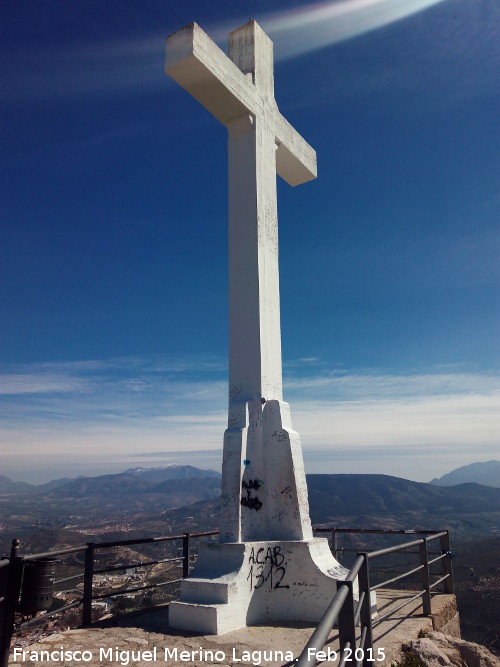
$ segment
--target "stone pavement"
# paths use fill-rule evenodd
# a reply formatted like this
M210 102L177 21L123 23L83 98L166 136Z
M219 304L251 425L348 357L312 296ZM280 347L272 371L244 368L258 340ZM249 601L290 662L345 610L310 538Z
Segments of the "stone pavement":
M302 623L287 623L274 626L256 626L244 628L220 636L195 634L168 628L168 606L151 612L131 617L118 617L91 628L69 630L42 638L35 644L11 650L10 667L16 665L24 667L53 667L58 664L67 667L86 665L93 667L153 667L182 665L186 667L246 667L250 665L283 666L297 658L314 630L314 625ZM400 660L401 646L417 638L420 631L440 630L451 634L458 619L455 598L451 595L437 595L432 600L433 618L422 617L418 600L397 612L374 629L375 657L379 656L376 649L384 649L385 659L373 662L374 666L390 665L393 660ZM405 591L378 590L379 613L383 614L413 594ZM334 629L325 650L338 650L338 632ZM415 616L405 618L410 609L414 610ZM334 661L324 661L324 665L335 665Z

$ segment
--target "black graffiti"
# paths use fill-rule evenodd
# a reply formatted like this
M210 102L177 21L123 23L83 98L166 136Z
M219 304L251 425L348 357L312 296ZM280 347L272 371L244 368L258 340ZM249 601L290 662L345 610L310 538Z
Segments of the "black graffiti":
M260 589L267 581L269 584L269 590L284 588L288 589L289 585L281 584L286 574L286 569L285 556L281 552L281 546L275 546L266 548L262 547L257 550L253 547L250 553L248 561L250 565L250 570L246 580L249 580L251 589Z
M251 564L265 564L269 563L277 567L281 566L283 564L285 557L281 550L281 546L277 546L264 548L263 546L256 551L254 546L251 550L248 561ZM266 551L265 556L261 555Z
M246 495L243 495L241 499L241 505L249 508L258 511L260 510L263 504L261 500L256 496L252 496L251 493L252 490L258 490L262 486L263 482L262 480L254 479L249 481L243 480L242 483L242 489L246 491Z
M259 480L255 479L253 480L249 480L248 482L244 480L242 482L242 488L245 489L255 489L255 490L259 489L262 485L263 484L262 480Z
M241 498L241 505L257 511L259 511L263 505L257 496L251 497L249 491L247 491L247 496Z

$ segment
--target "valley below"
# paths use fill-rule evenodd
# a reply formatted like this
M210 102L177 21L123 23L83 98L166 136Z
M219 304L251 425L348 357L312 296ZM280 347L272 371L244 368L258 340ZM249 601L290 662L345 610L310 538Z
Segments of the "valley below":
M20 539L22 554L39 553L84 545L88 542L109 542L210 531L219 529L220 501L220 474L214 471L184 470L190 466L177 466L183 470L135 469L112 475L56 481L41 488L0 480L0 553L8 554L12 539ZM500 489L473 483L442 487L384 475L307 475L311 519L315 527L331 528L413 530L450 530L456 590L464 638L484 644L499 655L500 649L497 627L497 610L500 606ZM107 567L150 559L172 558L181 555L182 543L163 542L161 547L144 544L99 552L99 567ZM180 577L179 563L137 569L103 580L102 584L115 591L137 582L143 585ZM390 545L385 537L369 535L339 536L339 543L347 549L370 550ZM173 586L165 588L163 596L155 592L140 597L142 603L156 604L177 594ZM65 572L72 574L84 565L77 553L64 561ZM82 594L78 585L70 596L60 594L67 604ZM124 610L135 605L125 595L119 605ZM349 565L349 552L337 555L342 564ZM401 542L403 536L390 536L393 544ZM108 611L103 603L101 613ZM192 548L196 554L196 539Z

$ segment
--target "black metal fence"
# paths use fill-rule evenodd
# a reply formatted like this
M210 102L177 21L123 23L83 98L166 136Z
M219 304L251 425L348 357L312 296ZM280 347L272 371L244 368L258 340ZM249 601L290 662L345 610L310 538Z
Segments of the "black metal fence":
M219 535L218 531L198 533L107 542L90 542L82 546L23 556L19 555L19 540L13 540L10 557L0 560L0 667L7 667L11 640L14 631L39 623L75 608L80 608L80 620L83 627L91 626L93 604L101 600L155 590L177 584L189 574L190 565L195 557L192 541L198 538ZM34 615L38 610L34 606L32 614L23 612L23 574L28 563L41 563L47 559L59 559L70 554L83 556L81 571L76 574L50 581L54 588L67 589L70 582L76 582L81 590L77 600L48 611L41 616ZM96 576L104 574L170 563L179 564L180 576L172 577L167 574L165 581L124 588L119 585L118 590L95 593ZM172 557L141 560L105 567L96 567L96 560L101 552L116 548L140 545L158 545L164 543L181 545L181 555ZM23 619L18 612L25 613Z
M13 540L10 557L0 560L0 667L7 667L11 639L14 631L32 624L41 622L74 608L80 609L79 618L73 625L90 626L93 619L93 606L100 601L120 596L136 595L144 591L154 591L177 584L189 575L190 565L196 555L192 541L198 538L219 535L218 531L107 542L91 542L81 546L25 556L19 555L19 540ZM407 531L399 530L315 528L316 533L327 533L331 540L331 550L334 555L356 553L356 559L345 581L339 586L336 594L316 630L299 658L298 667L317 664L313 653L322 649L334 625L338 623L342 658L339 667L343 667L347 654L370 656L373 651L372 630L374 626L417 598L422 598L423 614L430 614L431 594L441 584L445 593L453 593L453 584L449 535L447 531ZM36 617L36 606L32 618L20 617L19 612L27 607L23 602L23 572L29 563L41 563L50 559L60 559L70 555L81 558L79 573L53 580L54 587L67 592L70 582L78 582L74 590L77 599ZM390 612L372 621L370 611L370 592L416 575L420 578L420 591ZM96 577L127 570L159 565L170 567L173 563L177 565L162 572L164 580L126 588L119 585L117 590L95 593L97 586ZM140 545L147 548L160 545L173 545L179 554L169 553L163 558L147 558L129 563L121 563L100 567L97 562L102 554L116 548ZM427 535L419 539L374 551L359 551L339 545L341 535L359 535L363 534L384 536L393 535ZM395 570L373 568L370 564L375 558L402 553L418 555L418 565L393 577L370 586L370 578ZM440 577L431 584L432 564L441 564ZM439 552L429 552L428 543L439 539ZM359 584L359 600L355 603L353 587L356 579ZM356 628L361 623L361 638L356 646ZM369 665L365 659L356 664Z
M373 628L419 598L422 600L422 610L424 615L431 615L431 595L440 584L444 593L454 594L449 531L393 531L371 530L323 529L321 532L332 532L332 551L338 552L337 537L339 533L361 534L365 533L385 535L396 534L422 534L427 536L409 542L370 552L358 552L357 557L346 578L338 587L336 593L316 629L297 660L297 667L314 667L318 661L318 653L322 651L335 624L338 624L340 661L338 667L343 667L348 660L351 665L367 667L372 666L374 662ZM400 581L418 575L420 582L420 590L386 613L373 619L371 614L370 593L378 589ZM370 585L370 562L377 558L390 555L417 552L419 564L407 571L399 572L397 576L380 582L375 585ZM433 564L441 564L441 571L436 580L431 583L432 568ZM428 545L435 540L439 540L440 551L430 554ZM354 596L354 583L357 578L359 594L357 602ZM360 630L359 642L356 637L356 627Z

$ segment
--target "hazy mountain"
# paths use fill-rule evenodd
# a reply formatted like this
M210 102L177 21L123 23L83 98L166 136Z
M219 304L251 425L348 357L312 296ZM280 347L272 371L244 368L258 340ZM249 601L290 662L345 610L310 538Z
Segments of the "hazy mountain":
M9 493L20 494L45 493L76 479L67 477L53 480L43 484L35 485L25 482L14 482L9 478L4 476L0 476L0 495Z
M165 466L153 468L133 468L120 473L104 475L93 477L80 477L61 484L57 484L54 488L48 490L53 498L66 498L75 497L82 498L94 496L117 496L134 494L152 490L159 484L175 480L185 480L205 478L209 478L217 480L220 487L220 473L210 470L204 470L189 465L183 466L170 464ZM199 496L192 501L196 500L212 496Z
M131 494L136 494L154 486L154 484L134 475L127 473L120 473L91 477L81 477L59 486L48 493L53 498L61 497L68 498L74 497L79 498L114 495Z
M365 526L379 518L390 517L394 520L403 521L406 528L441 528L444 520L449 526L451 521L479 521L483 519L472 517L481 513L491 516L495 513L499 513L498 517L492 520L492 527L500 517L500 490L476 484L464 484L449 488L438 487L386 475L307 475L311 519L317 523L336 522L339 517L364 517Z
M7 494L28 493L32 491L34 487L30 484L23 482L14 482L9 478L5 476L0 476L0 494Z
M37 493L44 493L49 492L74 480L79 478L74 478L64 477L66 478L61 478L53 480L43 484L36 485L33 490Z
M493 460L491 461L474 463L457 468L439 478L435 478L429 483L438 486L452 486L464 483L472 482L492 487L500 488L500 461Z
M182 507L196 502L202 499L218 498L220 496L221 484L221 480L220 476L210 476L206 477L168 480L161 483L146 491L149 494L161 494L164 505L175 507Z
M159 483L175 479L183 479L197 477L197 478L208 477L213 477L220 478L222 474L216 471L201 469L188 465L167 464L159 467L149 468L137 467L126 470L123 474L129 474L146 480L152 483Z
M15 494L47 494L64 487L63 495L75 495L80 496L96 492L105 494L115 491L123 492L136 490L140 491L169 480L196 478L215 478L220 479L221 475L218 471L201 469L188 465L166 464L167 465L152 468L136 467L120 473L91 477L79 476L74 478L66 477L52 480L46 483L36 485L24 482L15 482L5 476L0 475L0 495Z

